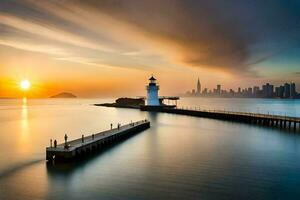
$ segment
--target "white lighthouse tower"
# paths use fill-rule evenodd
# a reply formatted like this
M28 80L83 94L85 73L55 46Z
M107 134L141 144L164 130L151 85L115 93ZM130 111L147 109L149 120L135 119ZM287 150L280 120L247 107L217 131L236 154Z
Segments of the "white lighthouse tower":
M149 80L150 81L148 85L147 86L147 105L150 106L160 106L160 104L158 94L159 87L156 83L156 79L152 76L151 77Z

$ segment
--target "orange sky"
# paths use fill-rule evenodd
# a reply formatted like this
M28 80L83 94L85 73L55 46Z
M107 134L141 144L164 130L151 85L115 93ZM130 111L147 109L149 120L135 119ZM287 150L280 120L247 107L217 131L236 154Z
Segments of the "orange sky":
M243 35L246 27L241 27L236 23L229 20L235 19L226 15L226 11L219 17L206 12L205 8L212 8L208 3L194 3L198 10L193 10L193 5L186 5L184 10L181 1L165 2L156 0L150 1L133 1L129 3L119 2L118 6L107 1L100 3L92 0L82 1L73 0L67 1L51 1L18 0L6 3L0 9L0 97L21 97L25 95L29 97L40 98L47 97L62 92L71 92L80 97L105 97L145 95L145 86L149 77L153 74L157 77L163 95L178 95L194 88L199 77L203 87L212 88L221 83L226 89L259 85L265 82L281 83L285 81L295 81L299 80L298 69L298 62L290 63L271 62L267 58L276 53L270 51L269 45L256 45L262 43L253 43L255 37L249 37L250 31L246 33L247 38ZM27 79L32 83L32 87L26 94L20 90L19 84L22 79ZM261 54L253 56L250 51L252 49ZM281 63L285 66L287 70L283 70ZM247 64L252 62L256 64L251 65ZM263 61L256 63L257 59ZM234 14L234 10L228 13ZM185 11L190 8L190 12ZM197 16L200 12L202 16Z

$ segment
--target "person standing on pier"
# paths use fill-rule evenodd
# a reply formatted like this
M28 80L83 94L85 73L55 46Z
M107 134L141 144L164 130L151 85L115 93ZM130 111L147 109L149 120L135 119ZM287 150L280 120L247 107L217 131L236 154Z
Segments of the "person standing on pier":
M50 146L52 149L52 139L50 139Z
M54 140L54 148L58 147L57 146L57 142L58 141Z
M82 143L84 143L84 135L82 135Z
M69 147L67 145L67 141L68 137L66 133L64 137L65 141L65 148Z
M92 134L92 140L94 140L94 134Z
M111 125L111 129L112 131L113 124L111 122L110 127Z

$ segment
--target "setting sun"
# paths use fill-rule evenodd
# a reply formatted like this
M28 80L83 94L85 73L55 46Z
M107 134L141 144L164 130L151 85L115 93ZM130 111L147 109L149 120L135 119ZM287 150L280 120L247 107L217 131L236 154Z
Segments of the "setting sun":
M22 80L20 83L20 88L25 91L30 89L31 85L31 83L27 80Z

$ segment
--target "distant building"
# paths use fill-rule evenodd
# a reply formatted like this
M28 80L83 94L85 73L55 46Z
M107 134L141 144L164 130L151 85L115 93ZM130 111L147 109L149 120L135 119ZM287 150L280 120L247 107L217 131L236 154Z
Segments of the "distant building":
M279 91L278 96L278 97L283 98L284 96L284 86L280 86L279 89L278 93Z
M284 85L284 98L290 98L291 96L291 88L290 84L286 83Z
M217 85L216 93L217 95L221 95L221 85Z
M274 90L274 86L269 84L268 82L267 84L262 86L262 93L263 97L265 97L269 98L273 97Z
M274 85L270 85L269 83L268 88L268 94L267 92L268 97L273 97L274 93Z
M253 92L252 88L250 86L248 89L248 96L252 96Z
M199 78L198 77L197 86L197 92L196 90L197 95L200 95L201 93L201 86Z
M229 91L231 97L233 97L235 93L233 89L230 89L230 93Z
M241 94L241 88L239 86L238 90L238 94Z
M280 87L275 87L275 95L276 97L280 97Z
M258 86L254 86L253 89L253 94L256 98L257 97L259 96L259 92L260 90Z
M116 99L115 103L120 106L128 106L126 105L134 106L138 106L145 105L145 101L144 98L119 98L117 99Z
M291 83L291 87L290 85L291 89L291 97L293 98L297 96L296 87L295 83Z

